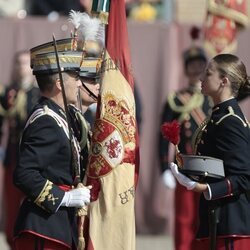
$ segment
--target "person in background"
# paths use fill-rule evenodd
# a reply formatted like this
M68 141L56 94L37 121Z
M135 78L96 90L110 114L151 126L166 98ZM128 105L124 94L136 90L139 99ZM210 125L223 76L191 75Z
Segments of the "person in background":
M100 80L97 73L94 77L81 76L81 71L79 74L79 79L81 83L78 93L78 102L74 105L69 105L69 110L71 122L75 137L76 137L80 145L81 151L81 158L80 162L82 170L82 174L81 179L83 179L86 171L88 161L88 157L90 148L90 142L92 134L92 129L94 124L95 118L93 114L91 114L91 118L85 114L89 111L89 106L97 103L98 97L100 90Z
M82 170L83 170L81 178L83 179L87 166L88 158L90 147L90 141L92 134L92 130L94 126L96 112L96 108L92 109L97 103L99 95L101 83L101 67L103 59L104 43L104 27L100 20L93 17L93 20L95 20L95 24L89 25L89 18L84 18L80 24L85 28L81 29L81 34L82 38L79 37L79 41L84 40L84 45L80 46L84 48L84 58L83 58L79 73L79 79L81 83L78 92L78 102L74 105L69 105L70 117L71 117L74 134L79 142L81 150L81 161L80 161Z
M196 240L193 250L201 249L206 250L211 249L211 242L215 243L213 249L220 250L232 249L237 250L245 250L249 249L250 239L250 212L249 207L250 201L249 197L250 183L250 133L249 124L241 110L236 97L242 93L250 93L250 84L245 65L237 56L230 54L221 54L216 56L209 62L201 81L202 94L211 97L214 103L212 114L200 128L195 141L196 154L206 156L217 158L223 161L225 173L225 178L207 182L201 182L194 181L180 173L176 164L171 163L171 169L178 182L184 187L197 193L201 193L199 208L199 227ZM218 232L214 236L217 240L212 237L211 231ZM215 213L215 221L210 220ZM208 224L216 226L212 229Z
M207 60L204 50L196 45L193 45L183 53L183 59L185 72L188 82L188 86L174 93L169 95L162 111L161 124L175 120L179 122L181 127L180 132L180 141L179 148L181 153L188 154L192 154L192 135L211 110L211 104L208 98L203 96L200 91L200 77L205 68ZM198 194L192 192L187 190L177 183L177 185L168 164L170 155L169 141L163 138L162 134L160 134L159 143L159 150L160 164L163 182L167 188L174 189L175 187L175 203L174 207L175 211L174 232L174 242L176 250L193 250L192 245L195 238L197 209L198 201Z
M39 97L39 91L30 67L30 52L25 50L24 51L20 51L15 54L14 59L11 84L7 87L3 96L1 99L0 107L0 111L4 126L3 128L8 133L6 149L3 160L4 172L4 203L5 225L5 234L10 248L13 249L13 243L12 241L14 224L18 211L19 207L24 196L13 184L12 179L13 172L16 165L19 142L21 137L22 131L25 125L26 120L29 114Z

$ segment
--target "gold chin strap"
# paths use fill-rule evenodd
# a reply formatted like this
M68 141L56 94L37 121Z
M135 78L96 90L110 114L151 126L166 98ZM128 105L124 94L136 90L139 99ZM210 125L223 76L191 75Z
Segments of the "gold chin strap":
M98 96L97 96L88 88L84 82L85 81L83 81L80 79L81 82L83 87L87 92L93 99L93 100L97 101L98 100Z

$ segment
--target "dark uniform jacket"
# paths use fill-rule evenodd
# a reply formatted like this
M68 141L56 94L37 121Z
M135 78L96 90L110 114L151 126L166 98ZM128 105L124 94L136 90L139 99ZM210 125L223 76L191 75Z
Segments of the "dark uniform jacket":
M250 190L250 132L249 125L244 116L236 100L231 99L214 107L211 117L198 140L197 154L214 157L224 161L225 179L220 180L209 184L212 196L212 200L206 200L202 194L200 202L200 225L198 233L198 238L208 237L209 233L209 209L215 207L219 207L219 222L217 228L217 235L225 237L240 236L246 236L250 237L250 201L247 197L247 191Z
M71 165L72 163L72 156L65 117L64 113L60 107L52 101L43 96L35 107L34 111L41 109L43 114L40 113L28 120L26 127L24 130L20 146L20 150L18 162L14 174L14 184L25 193L27 197L21 206L15 227L14 236L26 231L60 242L71 247L72 245L72 239L76 240L77 234L76 226L75 209L73 208L60 207L64 194L64 192L60 186L64 185L69 186L73 186L74 177Z
M168 100L165 105L162 113L161 124L165 122L170 122L177 119L181 126L180 133L180 139L179 149L181 153L186 154L192 154L192 138L194 133L199 126L205 119L211 109L212 102L208 98L203 96L200 92L191 88L187 88L172 94L174 95L169 95ZM168 168L168 161L169 141L164 138L160 132L159 147L159 154L162 173Z

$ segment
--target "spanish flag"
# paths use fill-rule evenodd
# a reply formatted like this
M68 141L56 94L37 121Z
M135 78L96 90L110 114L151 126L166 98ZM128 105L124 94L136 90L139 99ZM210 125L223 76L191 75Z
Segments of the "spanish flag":
M87 172L87 185L92 185L91 194L91 202L89 206L87 219L85 217L85 242L87 250L135 250L135 184L137 179L138 159L138 155L137 130L135 116L135 103L133 89L134 85L131 69L131 62L128 41L128 35L126 22L125 5L124 0L112 0L110 3L110 10L106 32L106 46L105 57L102 66L102 83L98 105L97 117L94 126ZM98 7L97 1L93 1Z

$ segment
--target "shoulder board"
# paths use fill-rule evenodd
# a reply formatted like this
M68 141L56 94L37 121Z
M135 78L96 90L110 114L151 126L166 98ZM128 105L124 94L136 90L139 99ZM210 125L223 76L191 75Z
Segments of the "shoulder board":
M30 116L25 125L24 130L32 123L37 119L42 116L47 115L48 115L54 119L57 123L59 127L62 127L64 131L68 138L69 138L69 134L68 125L65 119L64 119L59 115L51 109L46 105L42 108L36 109Z
M220 124L223 120L230 116L233 116L239 119L242 123L244 127L245 127L249 126L248 122L244 121L241 117L236 114L235 113L232 107L230 106L228 106L228 109L229 113L220 118L217 122L215 122L216 125Z

